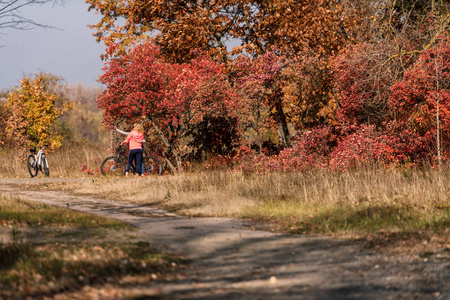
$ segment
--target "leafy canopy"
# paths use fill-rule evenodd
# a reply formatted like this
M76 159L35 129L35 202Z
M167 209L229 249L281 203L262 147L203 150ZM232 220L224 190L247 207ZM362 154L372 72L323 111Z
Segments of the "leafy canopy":
M55 129L55 127L58 117L71 107L71 102L62 103L64 102L59 91L61 87L61 79L50 74L41 73L31 77L24 77L21 81L21 85L10 91L6 97L6 107L9 109L10 113L6 123L7 136L9 143L13 148L22 147L29 145L41 146L50 143L53 149L61 146L63 138Z

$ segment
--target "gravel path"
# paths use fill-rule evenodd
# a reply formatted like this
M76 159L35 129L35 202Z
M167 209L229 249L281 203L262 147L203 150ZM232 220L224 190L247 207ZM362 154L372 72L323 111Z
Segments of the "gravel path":
M186 218L175 215L154 207L140 206L108 200L76 196L60 191L37 191L25 189L29 179L12 179L0 178L0 192L24 197L28 199L66 207L69 202L69 208L127 221L138 228L142 238L150 242L162 251L180 254L192 261L188 267L165 282L156 281L149 284L130 287L144 297L134 299L450 299L450 263L448 251L442 250L430 256L422 257L418 255L399 254L395 255L370 251L362 247L361 243L326 237L315 237L277 234L269 232L251 230L249 226L239 220L227 218ZM36 178L32 181L64 181L68 179Z

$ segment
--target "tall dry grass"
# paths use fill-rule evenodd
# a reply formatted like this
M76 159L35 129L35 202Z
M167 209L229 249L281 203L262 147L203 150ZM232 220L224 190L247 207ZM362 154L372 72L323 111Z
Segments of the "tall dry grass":
M398 169L370 168L344 172L321 170L299 173L283 173L249 174L234 170L193 172L182 175L170 175L141 178L105 178L100 175L88 175L80 170L81 166L86 165L93 171L100 167L102 159L110 154L106 149L84 146L73 146L64 148L48 155L51 177L89 177L93 179L67 183L66 189L71 189L74 193L100 196L121 201L129 201L137 204L157 206L176 213L197 216L227 216L246 217L283 223L294 231L331 231L346 230L353 227L359 230L377 230L381 228L392 230L417 230L421 228L441 228L450 227L450 168L446 166L439 171L431 168ZM0 155L0 175L25 177L29 176L25 162L15 160L13 152Z
M74 144L65 145L56 151L47 153L47 158L51 177L75 177L84 176L84 173L80 170L83 165L87 165L93 169L95 169L100 166L98 161L102 161L105 157L110 155L110 153L105 146L97 145L90 145L78 143ZM29 177L26 159L31 152L0 149L0 176L5 177ZM37 176L43 176L40 171Z
M238 171L208 171L182 175L145 178L98 179L93 183L85 183L76 190L139 203L157 203L181 212L206 215L238 215L250 207L272 207L277 210L284 206L285 213L297 214L301 212L342 207L375 206L396 205L416 208L423 211L433 210L437 207L446 208L450 203L450 170L438 171L426 169L404 170L369 169L357 171L340 173L328 171L322 171L303 173L290 173L244 174Z

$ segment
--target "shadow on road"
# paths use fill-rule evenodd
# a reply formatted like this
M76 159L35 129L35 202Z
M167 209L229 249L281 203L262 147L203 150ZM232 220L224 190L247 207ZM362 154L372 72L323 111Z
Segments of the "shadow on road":
M131 299L313 299L450 299L450 263L448 259L428 258L406 255L390 255L364 249L361 242L325 237L317 237L294 235L284 235L261 231L253 231L240 220L225 218L184 218L147 205L127 205L123 203L86 197L73 196L63 192L45 191L23 191L0 184L0 190L11 192L24 197L54 205L64 206L70 201L70 208L126 221L138 228L142 238L164 251L182 255L192 262L189 266L161 281L157 280L147 284L134 283L123 284L120 288L137 290L139 295Z

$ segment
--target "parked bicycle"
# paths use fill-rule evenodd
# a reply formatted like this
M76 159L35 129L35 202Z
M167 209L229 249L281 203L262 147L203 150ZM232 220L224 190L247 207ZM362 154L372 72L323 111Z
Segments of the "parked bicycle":
M48 144L45 145L41 147L36 147L29 148L29 149L32 154L29 155L27 159L27 164L28 170L32 178L33 177L37 176L39 170L40 171L47 176L49 176L49 169L48 162L46 157L45 148L49 146ZM40 150L36 153L37 149L38 149L40 148Z
M128 153L126 153L120 144L116 150L117 154L118 155L109 157L104 160L101 165L101 173L105 176L120 176L125 175L126 170L126 166L128 162ZM163 170L161 162L154 156L143 156L141 170L145 170L144 171L143 175L147 176L152 175L161 175ZM133 161L130 167L130 174L136 174L136 168Z

